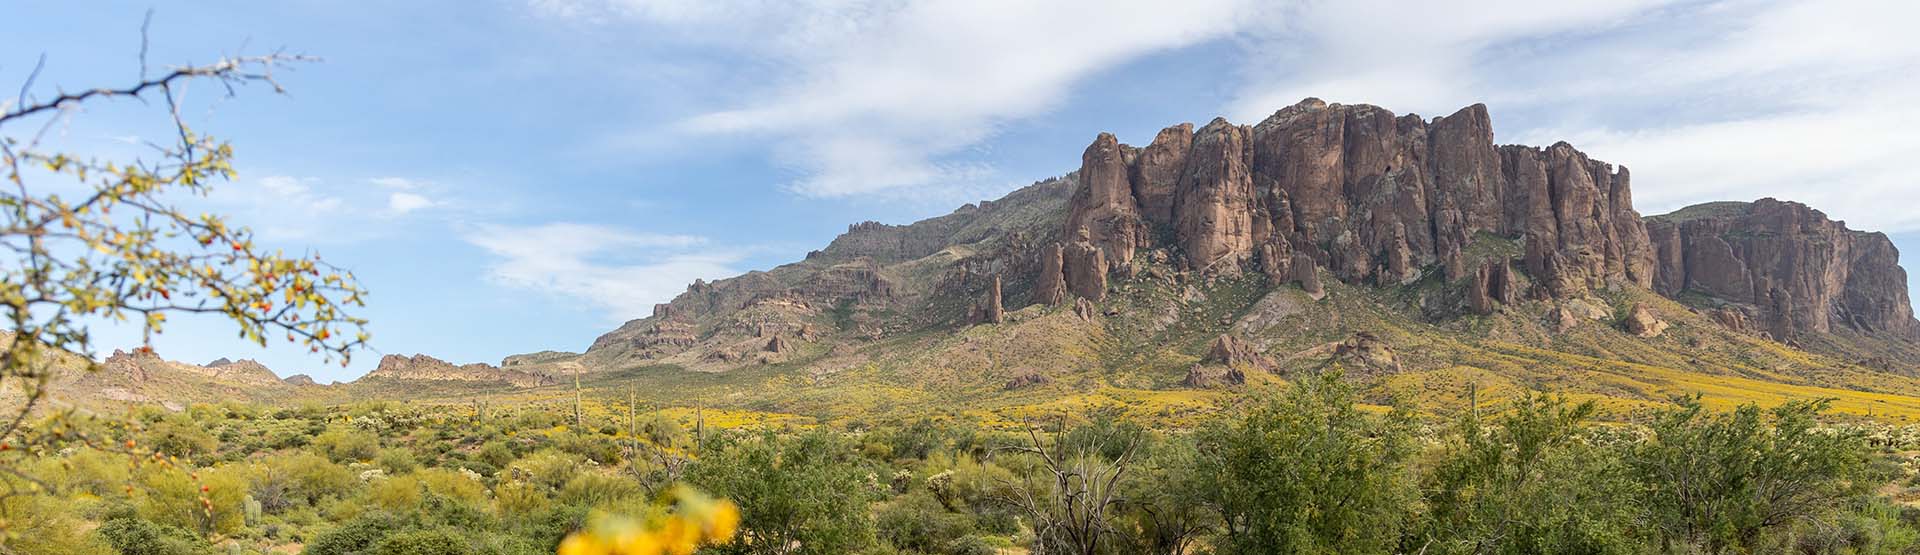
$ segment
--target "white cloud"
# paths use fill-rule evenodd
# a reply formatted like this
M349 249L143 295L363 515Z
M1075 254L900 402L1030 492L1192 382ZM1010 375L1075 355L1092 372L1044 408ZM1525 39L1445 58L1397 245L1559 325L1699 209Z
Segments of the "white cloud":
M1546 85L1528 93L1542 97L1562 96L1583 102L1598 98L1644 117L1615 122L1589 116L1582 122L1529 131L1530 141L1558 134L1594 154L1634 169L1636 200L1644 213L1658 213L1705 200L1747 200L1768 196L1807 203L1857 228L1895 232L1920 229L1920 215L1905 206L1920 198L1920 181L1912 178L1908 161L1920 148L1920 104L1920 41L1914 41L1905 23L1920 17L1920 3L1877 0L1802 1L1728 2L1688 14L1690 19L1675 23L1708 29L1682 44L1625 36L1595 43L1580 58L1589 71L1613 77L1573 83L1566 91Z
M410 178L389 176L369 178L367 181L380 187L404 191L416 190L425 187L425 183Z
M649 315L653 304L669 300L696 279L714 279L739 273L731 266L740 260L740 254L706 248L706 239L694 236L634 232L608 226L571 223L554 223L532 226L481 226L464 235L467 242L482 248L498 259L490 268L489 278L502 285L532 290L591 303L616 321Z
M1420 2L1385 0L1350 0L1327 2L1297 2L1265 12L1245 42L1248 61L1241 89L1225 110L1235 121L1255 121L1309 96L1333 102L1375 104L1398 111L1444 115L1460 107L1481 101L1500 76L1473 72L1476 59L1487 47L1518 40L1599 32L1626 21L1630 16L1671 0L1571 0L1548 3L1526 0L1439 0Z
M310 241L329 238L337 220L348 215L343 209L347 202L340 197L315 191L315 186L322 183L317 178L276 175L259 178L250 186L238 183L215 187L209 198L211 202L224 207L240 224L252 227L259 236L269 241Z
M394 192L388 196L388 211L396 215L403 215L417 210L435 205L434 201L423 195L407 192Z
M1595 157L1632 168L1636 202L1643 213L1658 213L1705 200L1744 200L1770 196L1808 203L1859 228L1893 231L1920 229L1920 215L1903 206L1920 199L1920 180L1912 179L1904 161L1920 150L1920 103L1920 41L1912 40L1909 22L1920 18L1920 4L1898 0L1575 1L1546 4L1500 0L1404 3L1381 0L1299 3L1271 13L1250 35L1243 88L1226 109L1238 121L1255 121L1308 95L1344 103L1371 102L1397 111L1441 115L1476 101L1490 104L1499 141L1542 145L1565 139Z
M967 186L991 173L991 168L953 158L992 136L1001 125L1048 112L1066 99L1074 85L1093 74L1150 53L1191 45L1233 33L1249 11L1241 0L1196 0L1173 5L1143 0L1093 0L1042 2L985 2L958 0L903 2L761 2L605 0L567 2L552 0L533 4L545 13L578 18L615 17L673 27L696 41L722 41L718 46L774 61L768 81L734 108L701 114L681 122L680 130L706 134L741 134L773 140L776 160L802 174L789 188L803 195L831 197L864 194L912 187Z

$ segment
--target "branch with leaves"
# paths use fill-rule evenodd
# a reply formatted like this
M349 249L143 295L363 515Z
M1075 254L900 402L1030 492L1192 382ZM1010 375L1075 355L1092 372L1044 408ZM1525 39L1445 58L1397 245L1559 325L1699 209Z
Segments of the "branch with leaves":
M236 324L239 338L263 346L279 335L330 362L346 365L353 353L366 345L365 320L350 313L363 306L366 293L352 274L311 253L292 255L258 245L252 233L217 214L192 214L173 203L182 196L207 196L213 184L235 178L232 145L193 130L179 114L188 83L215 82L230 96L247 84L264 83L283 93L274 70L313 58L283 54L223 58L211 64L174 67L155 77L147 77L143 46L142 77L129 86L95 88L38 101L30 95L38 68L14 100L0 102L0 249L0 338L0 388L19 391L0 420L0 474L17 475L18 457L36 454L47 436L33 419L58 371L97 370L88 325L107 321L138 322L145 352L172 314L219 314ZM164 142L146 142L149 154L129 160L109 160L44 149L46 132L87 104L119 99L151 100L157 96L165 104L172 131Z

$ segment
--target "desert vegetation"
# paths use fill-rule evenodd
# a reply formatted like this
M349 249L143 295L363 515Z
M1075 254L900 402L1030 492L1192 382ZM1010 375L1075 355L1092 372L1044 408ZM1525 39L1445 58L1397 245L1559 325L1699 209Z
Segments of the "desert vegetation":
M1302 380L1279 399L1187 429L1156 429L1102 414L1064 415L1012 429L957 420L712 426L699 411L668 411L623 403L432 406L371 402L341 406L195 405L178 412L142 407L122 415L60 419L7 485L23 493L5 499L9 551L20 553L133 554L300 553L320 554L625 553L618 545L562 541L615 515L641 514L664 498L704 510L707 534L739 530L730 543L711 543L701 552L751 554L872 553L980 554L993 553L1904 553L1918 546L1910 437L1897 431L1821 424L1819 401L1711 413L1688 398L1643 423L1590 423L1591 406L1536 395L1444 420L1358 405L1347 381L1333 373Z

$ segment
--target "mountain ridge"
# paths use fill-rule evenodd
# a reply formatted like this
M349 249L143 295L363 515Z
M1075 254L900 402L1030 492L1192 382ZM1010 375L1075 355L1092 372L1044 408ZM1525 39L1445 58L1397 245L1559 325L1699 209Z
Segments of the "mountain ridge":
M1250 126L1221 120L1165 127L1146 147L1132 147L1103 132L1084 150L1078 170L936 217L900 226L863 221L799 261L710 282L697 279L684 293L600 336L582 353L548 351L506 357L499 366L390 356L373 372L351 384L314 388L407 397L566 388L572 376L595 385L649 383L657 394L819 414L858 412L892 394L892 406L1047 406L1077 398L1168 400L1194 411L1299 372L1343 366L1378 390L1454 388L1465 380L1524 390L1555 390L1638 406L1676 392L1720 389L1728 399L1766 392L1854 391L1849 409L1870 414L1889 394L1920 416L1920 385L1912 383L1920 348L1897 252L1883 234L1855 231L1802 204L1771 200L1706 204L1643 218L1634 208L1628 169L1591 158L1564 141L1545 147L1495 144L1489 111L1479 103L1435 119L1307 99Z

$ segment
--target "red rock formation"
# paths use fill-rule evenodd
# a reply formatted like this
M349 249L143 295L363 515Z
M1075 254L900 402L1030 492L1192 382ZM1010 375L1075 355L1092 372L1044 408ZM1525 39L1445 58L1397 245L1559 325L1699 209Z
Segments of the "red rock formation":
M1666 322L1658 318L1649 307L1642 303L1634 303L1630 309L1626 317L1622 322L1623 329L1629 333L1645 338L1657 337L1663 333L1669 326Z
M1084 238L1064 247L1064 275L1067 289L1080 297L1096 302L1103 300L1107 289L1108 262L1102 249Z
M1064 247L1057 242L1043 248L1040 257L1040 270L1033 294L1033 301L1040 304L1057 305L1064 301L1067 290L1064 271Z
M1248 128L1217 119L1185 139L1189 125L1166 128L1139 154L1103 133L1082 157L1081 182L1063 231L1073 238L1082 228L1116 268L1123 249L1175 247L1196 271L1233 271L1254 260L1263 273L1279 274L1293 253L1303 253L1344 281L1393 285L1411 283L1433 267L1458 280L1470 272L1462 252L1479 233L1524 240L1528 246L1525 267L1544 288L1543 296L1578 296L1589 289L1623 284L1650 285L1655 273L1648 233L1632 207L1628 172L1590 159L1564 142L1545 149L1494 145L1490 118L1481 104L1430 121L1366 105L1339 105L1308 98ZM1121 199L1123 174L1133 194ZM1140 222L1171 235L1142 232ZM1129 172L1118 172L1118 163L1132 162Z
M975 306L971 312L969 319L974 323L1002 323L1005 318L1005 312L1002 300L1002 281L998 275L992 277L989 287L983 297Z
M1125 149L1111 134L1101 133L1083 154L1079 186L1069 204L1068 230L1084 231L1086 235L1083 239L1098 247L1107 261L1116 266L1129 266L1134 251L1144 238L1144 229L1130 177L1131 172Z
M1653 284L1658 292L1670 296L1688 293L1712 298L1747 310L1758 317L1757 325L1784 342L1807 333L1827 333L1841 328L1906 338L1920 338L1920 324L1915 321L1897 251L1884 234L1855 231L1802 204L1766 198L1751 203L1729 202L1703 204L1647 219L1657 263ZM1731 327L1745 322L1729 314L1715 317Z
M1134 165L1131 177L1135 196L1138 200L1141 213L1150 227L1170 229L1174 221L1175 197L1178 183L1185 169L1187 156L1193 145L1193 126L1187 122L1161 130L1150 145L1142 150Z
M1256 200L1250 172L1246 166L1248 130L1231 125L1224 119L1216 119L1198 132L1176 190L1173 227L1181 247L1194 268L1233 267L1252 256L1255 243L1255 221L1267 219Z
M1201 364L1211 364L1267 371L1272 371L1277 367L1272 360L1259 352L1254 346L1229 335L1223 334L1210 344L1208 352L1201 360Z

